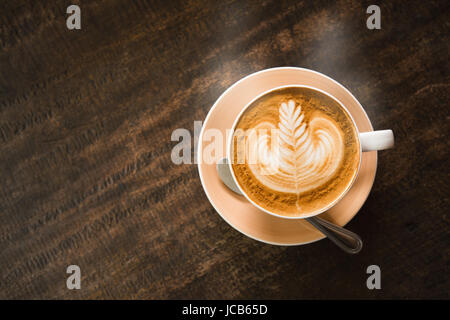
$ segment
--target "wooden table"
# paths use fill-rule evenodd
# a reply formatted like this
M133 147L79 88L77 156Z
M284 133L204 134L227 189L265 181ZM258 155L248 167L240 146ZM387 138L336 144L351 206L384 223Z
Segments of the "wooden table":
M279 298L283 299L350 298L384 299L391 298L449 298L449 113L449 42L448 5L446 1L380 1L382 30L366 29L366 9L372 2L348 1L142 1L111 0L95 1L71 1L81 7L81 30L66 29L66 1L4 1L0 3L0 298L100 298L161 299L184 298ZM363 237L366 246L358 256L348 256L327 240L300 247L280 247L263 244L243 236L220 218L205 197L195 165L175 165L171 160L171 134L176 127L193 131L193 122L203 120L213 103L226 88L247 74L274 66L298 66L320 71L342 83L361 101L377 129L393 128L396 138L396 149L379 153L379 165L374 187L365 205L348 226ZM72 264L81 266L81 290L66 289L66 267ZM382 290L368 290L366 268L373 264L381 267Z

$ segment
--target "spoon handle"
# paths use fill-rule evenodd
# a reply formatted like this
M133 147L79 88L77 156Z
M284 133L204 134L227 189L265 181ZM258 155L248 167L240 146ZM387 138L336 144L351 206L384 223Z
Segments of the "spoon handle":
M325 220L317 217L310 217L305 219L317 229L325 235L333 242L344 251L350 254L355 254L361 251L363 243L360 237L356 234L346 229Z

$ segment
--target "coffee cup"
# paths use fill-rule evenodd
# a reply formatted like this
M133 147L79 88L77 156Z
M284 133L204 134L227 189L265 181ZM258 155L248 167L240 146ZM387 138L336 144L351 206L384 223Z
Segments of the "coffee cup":
M271 89L257 96L244 107L234 121L227 144L227 153L228 165L234 187L253 205L264 212L277 217L287 219L304 219L319 215L334 206L348 191L352 186L358 175L363 152L377 151L392 148L394 144L394 138L392 130L383 130L368 132L359 132L355 122L350 113L340 101L327 92L310 86L300 85L286 85ZM307 200L302 202L298 200L295 205L300 209L296 212L284 212L282 204L278 207L269 205L271 194L276 194L273 199L276 203L283 193L284 187L296 179L288 175L289 167L287 161L284 168L278 168L280 174L271 180L269 172L266 177L247 170L249 175L257 185L254 189L246 187L244 180L239 178L247 173L234 167L236 158L235 147L235 134L244 116L253 119L263 111L259 104L257 110L250 116L248 110L261 101L269 101L267 97L272 99L267 105L275 110L279 106L274 104L280 91L284 97L295 97L297 91L308 98L297 105L293 98L284 102L280 99L279 115L278 125L280 129L281 139L287 131L282 126L283 120L289 112L296 117L289 123L298 122L298 128L297 132L291 131L293 136L298 135L298 140L304 143L303 150L298 159L300 165L296 168L298 175L298 185L308 181L310 189L298 193L298 199L307 199L307 195L317 203L309 209L301 209L310 207ZM327 178L331 181L338 173L336 168L345 166L347 181L336 183L328 189ZM341 122L346 124L347 128L345 133L339 133L338 123L326 114L333 107L343 120ZM341 156L342 146L346 148L353 143L351 157ZM294 201L287 196L293 193L288 190L284 199L286 203ZM323 180L326 187L314 185L319 178ZM298 152L289 146L286 151L293 153ZM319 165L314 163L321 159L325 159ZM311 104L310 110L301 107ZM265 191L264 197L260 197L258 193ZM307 124L308 112L312 114ZM305 120L305 124L301 125L301 120ZM280 183L281 177L286 179ZM316 104L318 111L314 110ZM310 138L308 146L306 142ZM263 202L258 198L264 198ZM244 164L247 168L251 166ZM330 196L331 191L335 193Z

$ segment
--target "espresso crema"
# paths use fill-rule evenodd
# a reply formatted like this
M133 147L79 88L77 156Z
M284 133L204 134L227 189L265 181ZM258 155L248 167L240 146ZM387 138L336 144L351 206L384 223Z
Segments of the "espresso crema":
M247 108L238 121L234 131L232 150L233 170L238 183L251 200L264 209L280 215L291 216L309 215L322 210L335 202L346 190L355 178L360 160L360 148L357 130L346 110L330 97L316 90L299 87L289 87L273 91L257 99Z

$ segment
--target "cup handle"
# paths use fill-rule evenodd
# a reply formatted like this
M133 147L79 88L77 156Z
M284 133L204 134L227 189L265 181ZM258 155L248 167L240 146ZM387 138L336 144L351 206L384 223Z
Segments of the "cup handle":
M376 131L359 133L359 136L362 149L363 152L368 151L372 151L383 150L393 148L394 144L394 136L392 130L380 130Z

